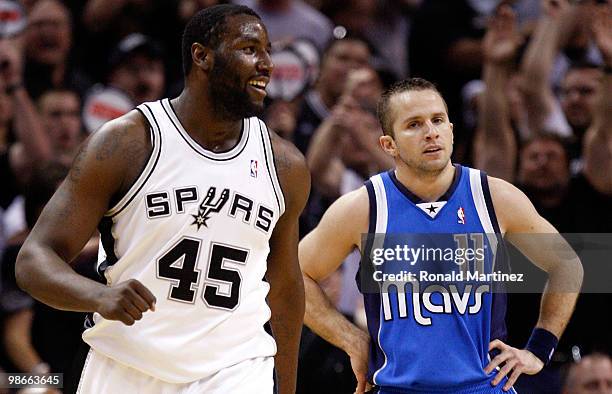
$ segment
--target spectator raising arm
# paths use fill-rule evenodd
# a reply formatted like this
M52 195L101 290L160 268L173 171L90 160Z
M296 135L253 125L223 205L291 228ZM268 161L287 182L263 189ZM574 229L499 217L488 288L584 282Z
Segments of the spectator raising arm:
M532 132L542 130L547 120L559 105L550 86L550 77L555 59L560 49L574 28L576 21L576 15L578 11L576 6L570 6L567 0L542 0L544 15L539 21L528 46L521 66L524 77L522 88L528 113L529 127Z
M585 162L584 172L586 177L599 192L606 194L612 194L612 74L610 70L612 66L612 15L611 6L607 4L597 5L597 10L593 13L592 26L593 37L604 59L605 65L605 70L599 93L598 103L595 110L593 121L584 138L584 158Z
M25 180L34 164L46 161L51 158L51 146L36 109L23 85L23 54L19 44L16 40L4 39L0 41L0 77L4 82L5 89L11 100L14 109L14 130L20 145L11 151L10 156L11 166L14 172L21 174L21 180Z
M483 74L486 88L479 106L479 116L477 134L475 141L475 161L476 167L483 169L490 175L510 181L514 178L516 159L516 140L511 125L509 108L506 88L509 80L513 60L516 56L521 39L516 27L515 15L508 5L501 6L493 18L483 41L483 47L485 59Z

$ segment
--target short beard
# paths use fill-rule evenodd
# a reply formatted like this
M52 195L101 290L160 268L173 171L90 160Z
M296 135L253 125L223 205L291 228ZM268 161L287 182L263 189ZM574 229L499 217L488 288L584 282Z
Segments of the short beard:
M447 166L450 159L438 168L432 168L426 165L421 165L421 163L405 159L402 155L400 151L396 159L402 162L405 166L418 173L428 178L437 176L443 172Z
M237 74L232 72L228 62L218 54L215 58L215 63L209 75L209 93L212 100L213 109L216 115L224 119L231 120L239 120L259 115L263 112L263 106L258 105L253 102L246 91L239 86L240 82L240 78Z

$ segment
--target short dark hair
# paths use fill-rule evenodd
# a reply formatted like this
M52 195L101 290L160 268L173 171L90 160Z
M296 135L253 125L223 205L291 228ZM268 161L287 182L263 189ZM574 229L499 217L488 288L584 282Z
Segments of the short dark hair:
M391 119L389 117L390 110L389 105L392 97L398 94L409 91L419 91L430 90L434 91L440 95L448 113L447 105L437 87L431 82L422 78L410 78L395 83L383 92L377 106L377 115L385 135L393 136L393 131Z
M196 42L210 48L217 49L221 41L222 34L225 30L227 17L231 16L244 14L253 16L261 20L260 16L250 8L242 5L226 4L222 4L206 8L199 11L190 19L185 28L182 39L182 50L183 72L186 77L191 70L192 65L191 48L192 44Z

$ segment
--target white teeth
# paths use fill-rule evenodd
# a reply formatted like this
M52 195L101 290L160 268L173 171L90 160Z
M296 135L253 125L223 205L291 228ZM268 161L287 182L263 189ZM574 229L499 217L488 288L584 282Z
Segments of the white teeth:
M249 81L249 84L256 87L263 89L267 88L266 87L266 83L262 81Z

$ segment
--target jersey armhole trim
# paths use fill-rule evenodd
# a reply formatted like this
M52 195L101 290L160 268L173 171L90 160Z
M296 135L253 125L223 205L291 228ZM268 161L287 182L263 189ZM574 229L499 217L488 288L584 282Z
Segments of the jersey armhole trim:
M162 140L160 127L151 109L148 104L142 104L136 108L145 118L149 125L149 130L151 138L152 151L145 166L130 188L120 200L106 212L105 216L112 217L117 215L130 205L140 191L144 186L150 177L158 163L161 153Z
M270 134L269 130L263 121L257 118L264 150L264 154L267 168L279 209L279 216L282 216L285 211L285 200L277 170L275 165L274 156L274 151L272 146Z
M483 171L480 171L481 178L482 190L486 205L492 225L494 230L496 234L501 234L500 228L494 208L489 186L487 174Z

